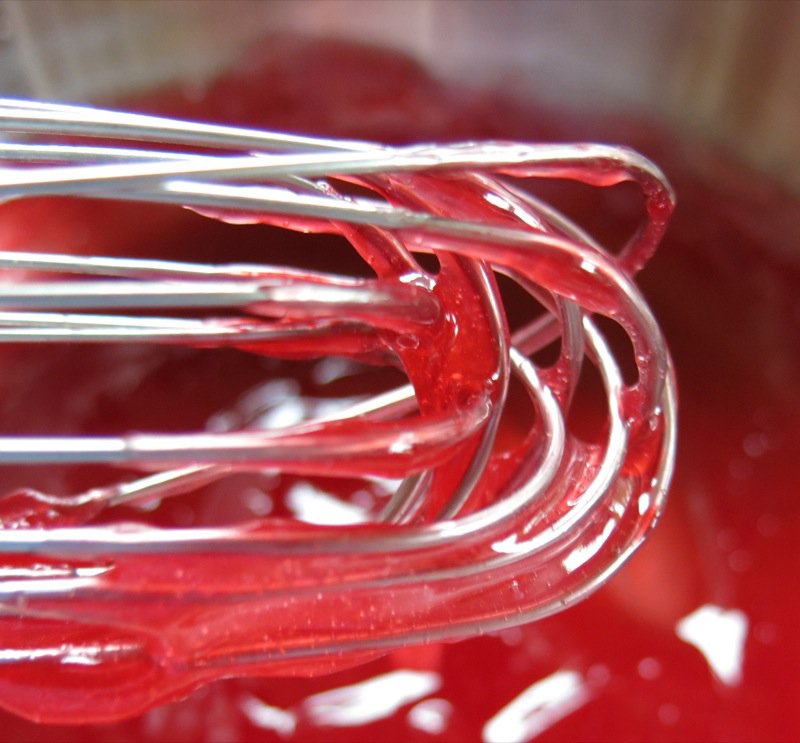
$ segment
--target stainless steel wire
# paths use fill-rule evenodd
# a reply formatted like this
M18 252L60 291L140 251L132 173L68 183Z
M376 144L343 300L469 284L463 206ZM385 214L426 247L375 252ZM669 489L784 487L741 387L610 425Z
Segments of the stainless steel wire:
M484 481L507 396L504 386L493 399L479 394L462 408L441 416L420 415L413 386L349 403L337 411L277 430L259 430L256 420L236 431L94 437L0 436L0 464L123 463L143 472L138 479L76 494L38 495L57 510L178 496L237 471L274 470L323 475L331 460L361 462L349 475L382 473L387 453L397 452L401 484L377 515L391 530L321 530L280 539L235 528L115 530L91 524L43 529L0 530L0 554L109 556L230 554L281 557L340 555L371 561L357 577L314 587L327 597L342 591L396 591L411 584L433 586L521 569L540 571L555 564L559 578L533 585L519 609L482 617L472 610L423 631L426 639L454 637L549 614L594 590L637 547L662 510L674 460L676 403L670 359L657 323L630 276L647 261L663 233L673 195L655 165L627 149L602 145L535 145L499 142L393 147L258 131L65 105L0 99L0 200L59 195L180 205L205 213L236 214L235 221L329 220L359 238L359 230L381 229L398 264L406 267L399 280L361 279L259 264L214 264L43 253L30 246L3 246L0 262L0 343L203 343L226 347L303 342L380 329L412 333L437 322L436 278L418 268L411 252L443 251L465 260L483 297L498 345L500 377L516 376L532 400L540 427L534 449L510 484L480 509L467 508ZM611 255L577 225L512 183L515 179L556 177L607 185L628 180L640 185L647 203L642 224L619 255ZM445 216L435 208L401 206L380 195L345 195L342 182L375 183L409 174L457 175L496 209L497 220ZM583 364L594 363L604 381L608 432L592 462L581 466L566 419ZM431 490L433 468L407 452L447 446L473 435L479 438L472 460L434 520L418 519ZM491 273L507 274L547 310L505 340L503 310ZM388 647L416 640L419 632L403 624L356 646L342 636L321 648L311 638L285 652L291 657ZM631 336L638 365L638 382L625 385L614 354L593 319L595 312L615 318ZM276 651L269 647L196 661L226 668L270 661ZM530 356L560 338L560 357L554 369L537 369ZM650 451L645 480L630 475L631 442ZM68 591L72 602L110 587L83 578ZM380 555L406 554L407 570L387 572ZM262 584L235 594L249 601L269 594ZM336 425L369 422L372 434ZM438 550L452 559L425 560Z

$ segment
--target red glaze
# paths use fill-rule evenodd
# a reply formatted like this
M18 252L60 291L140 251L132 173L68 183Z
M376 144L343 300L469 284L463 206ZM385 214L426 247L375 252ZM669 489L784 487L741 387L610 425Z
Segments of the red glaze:
M4 714L9 740L270 740L277 729L299 740L430 740L526 739L538 730L544 740L793 740L800 734L797 624L800 602L791 580L800 567L796 546L800 533L794 490L800 481L800 468L792 453L800 450L798 258L789 251L800 226L798 202L776 186L705 147L683 143L644 124L549 115L532 108L493 99L446 93L411 64L393 55L332 43L303 48L286 41L208 90L201 109L210 118L311 132L385 140L480 137L621 141L639 149L663 166L679 195L680 205L668 238L642 280L673 350L679 377L681 421L679 464L667 514L649 542L606 587L573 610L523 628L458 644L407 649L362 666L313 679L249 679L218 682L183 701L110 726L41 727ZM139 388L141 428L200 426L211 411L229 406L237 389L219 390L220 400L197 399L220 368L243 391L261 376L266 362L234 361L232 355L197 366L184 351L167 351ZM227 232L225 227L189 214L169 210L114 207L85 219L86 250L178 256L178 245L192 244L194 260ZM87 430L113 428L125 380L122 376L87 409L76 392L61 417L53 415L53 398L4 398L1 413L8 430L40 431L45 422L57 420L71 431L77 418ZM608 222L609 205L598 211L587 189L548 183L542 193L612 245L621 243L636 207L623 187L612 190ZM692 614L696 621L681 624L683 636L715 637L746 623L740 677L735 662L716 666L717 677L700 651L676 633L676 624ZM231 523L253 508L239 499L221 513L212 493L203 492L158 517L174 522ZM55 363L93 389L90 369L99 361L68 350L58 358L26 349L25 368L32 382ZM24 484L46 490L75 490L94 473L40 472L40 483L11 471L3 489ZM377 696L339 695L338 716L312 695L381 676L385 685ZM58 250L65 220L82 219L71 206L50 211L41 248ZM525 690L549 677L540 690L539 712L497 713ZM197 116L202 112L173 94L151 104L160 111ZM319 249L302 242L304 265L342 270L335 259L327 267L324 237ZM260 231L241 228L241 261L263 250ZM323 68L331 85L303 85ZM396 710L380 705L405 693ZM108 365L120 361L112 355L99 359ZM10 205L18 217L28 206ZM137 349L127 351L135 369ZM36 640L50 631L44 621Z

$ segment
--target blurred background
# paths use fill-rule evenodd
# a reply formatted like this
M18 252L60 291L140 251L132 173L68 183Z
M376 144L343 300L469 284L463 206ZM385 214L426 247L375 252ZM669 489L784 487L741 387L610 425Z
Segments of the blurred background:
M306 121L316 132L336 123L331 111L349 73L338 46L316 66L279 41L287 33L364 42L411 56L440 83L385 56L363 75L380 81L407 74L418 102L403 111L382 99L379 119L394 116L410 135L454 137L463 115L491 136L598 139L635 145L663 166L677 191L679 206L664 245L641 278L675 356L680 392L679 464L666 516L648 543L610 583L575 609L531 625L453 645L409 649L359 668L316 679L226 680L127 722L76 728L36 726L7 714L0 715L0 740L234 741L243 740L486 741L792 741L800 739L800 598L796 586L800 530L800 208L800 3L731 1L448 2L443 0L308 0L304 2L77 0L4 0L0 5L0 92L5 95L105 103L143 101L152 90L179 91L158 110L197 110L237 87L212 82L255 50L275 45L270 71L315 87L293 91L264 88L264 106L278 122ZM581 191L545 190L572 215L587 216L602 238L605 215L627 213L614 199L598 216ZM442 118L415 119L413 106L433 108ZM369 68L370 51L351 56ZM257 79L246 94L258 96ZM293 120L291 106L305 112Z
M189 85L203 82L236 60L244 48L268 34L290 31L364 41L399 49L424 63L436 76L463 86L493 89L570 106L639 109L733 144L749 159L800 187L800 82L800 4L789 1L658 2L653 0L528 2L505 0L494 2L415 0L341 0L193 2L189 0L4 0L0 6L0 91L6 94L75 101L102 100L120 92L135 93L176 81Z

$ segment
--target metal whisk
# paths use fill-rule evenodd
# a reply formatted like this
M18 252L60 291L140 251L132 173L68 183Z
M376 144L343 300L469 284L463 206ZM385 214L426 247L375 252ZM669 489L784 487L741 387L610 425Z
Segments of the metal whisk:
M630 276L644 264L663 234L674 199L658 168L628 149L599 145L533 145L497 142L396 147L304 137L48 103L0 100L0 200L56 195L180 205L228 222L259 222L307 232L332 232L346 237L377 274L367 279L265 265L219 264L37 253L24 246L0 245L0 267L9 279L0 285L0 341L11 343L144 343L231 348L288 358L341 356L404 367L411 383L284 428L260 429L256 419L241 430L97 437L0 437L0 464L117 464L142 472L140 478L75 494L13 493L0 503L0 557L14 567L0 573L0 603L6 616L55 622L63 639L57 647L39 647L28 637L7 642L6 665L56 664L63 677L127 662L142 682L128 681L123 694L110 681L97 718L119 717L226 674L313 671L410 643L458 638L543 617L583 597L610 576L641 542L661 511L672 470L675 440L675 395L669 357L656 322ZM369 523L334 527L272 519L226 528L163 529L97 522L97 516L118 505L179 496L236 472L266 470L313 476L396 477L401 483ZM613 257L577 225L515 184L515 179L573 178L599 187L634 180L645 195L646 219L621 253ZM596 364L605 386L608 432L603 442L582 442L565 425L583 364ZM521 381L535 411L535 423L502 479L496 442L511 376ZM545 308L545 313L509 335L494 273L512 278ZM638 382L625 384L614 354L592 318L598 312L619 321L634 342ZM68 719L81 686L59 682L51 719ZM531 354L560 339L560 356L552 367L539 369ZM422 270L413 254L428 252L441 258L439 275ZM0 703L31 715L30 700L21 691Z

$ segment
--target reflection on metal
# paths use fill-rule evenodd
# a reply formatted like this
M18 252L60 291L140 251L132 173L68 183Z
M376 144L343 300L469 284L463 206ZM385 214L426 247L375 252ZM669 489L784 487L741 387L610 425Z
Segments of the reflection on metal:
M104 656L119 659L127 655L135 654L141 650L139 645L131 643L123 643L89 644L83 645L66 642L61 645L53 647L0 648L0 666L19 664L27 664L37 661L48 660L67 665L79 665L92 666L99 665L104 661Z
M590 701L591 695L581 675L574 671L561 670L536 682L502 709L487 722L483 729L482 737L483 743L523 743L536 737L564 718Z
M676 623L675 632L680 639L697 648L705 658L714 676L727 686L735 686L741 683L745 641L748 629L748 618L742 611L735 609L727 610L715 605L708 604L702 606Z
M594 539L586 544L579 545L563 559L562 563L565 569L571 572L576 570L582 565L598 553L613 531L617 523L617 519L611 518L606 523L601 533L597 535Z

